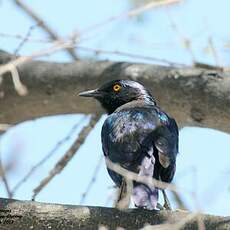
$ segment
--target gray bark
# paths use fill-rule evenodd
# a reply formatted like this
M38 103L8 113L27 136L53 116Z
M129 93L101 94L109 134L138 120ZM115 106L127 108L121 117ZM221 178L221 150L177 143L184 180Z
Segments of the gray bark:
M116 78L120 78L136 80L144 84L153 94L162 108L170 114L175 117L180 126L199 126L213 128L228 132L230 131L230 72L223 72L220 70L212 70L196 68L177 68L154 65L120 62L100 61L90 61L80 60L70 63L57 63L41 61L30 61L18 67L19 72L22 82L28 87L29 93L26 97L21 97L14 91L10 74L6 74L2 87L5 96L0 101L0 123L14 123L42 116L67 113L93 113L96 111L102 111L100 105L94 100L77 97L78 92L88 89L96 88L104 82ZM7 63L13 56L0 50L0 64Z
M122 211L112 208L81 206L70 205L52 204L42 203L30 201L22 201L6 199L0 199L0 229L18 229L16 230L32 229L87 229L85 230L96 229L102 225L111 229L116 229L117 227L121 227L133 230L143 228L146 224L155 225L168 223L168 229L173 229L171 227L175 227L180 224L181 229L198 229L197 224L197 219L195 218L185 222L183 226L181 222L187 218L190 212L180 211L152 211L136 209L129 209ZM223 217L208 215L201 215L200 218L203 222L207 230L212 229L230 229L230 217Z

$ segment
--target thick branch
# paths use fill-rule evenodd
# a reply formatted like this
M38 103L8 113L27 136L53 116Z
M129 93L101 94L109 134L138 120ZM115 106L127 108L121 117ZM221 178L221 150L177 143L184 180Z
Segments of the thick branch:
M28 88L29 94L24 97L20 97L14 92L10 78L5 76L2 88L5 90L5 97L0 100L0 106L1 110L0 119L0 123L13 123L41 116L54 114L67 113L93 113L101 109L99 105L95 100L77 97L77 93L86 89L91 89L97 87L104 82L116 78L126 78L136 80L141 82L148 87L158 100L161 107L175 117L181 127L191 125L214 128L228 132L230 131L230 72L223 72L215 70L209 70L194 68L177 68L154 65L140 64L120 62L121 63L107 61L101 62L84 60L71 63L55 63L40 61L30 61L18 67L19 74L22 81ZM7 63L12 56L0 50L0 63Z
M121 211L113 208L93 207L68 205L54 204L49 204L27 201L22 201L7 199L0 199L0 208L1 216L0 229L18 229L16 230L25 229L88 229L86 230L94 229L98 229L99 226L103 225L111 229L115 229L118 227L135 230L143 227L147 224L154 225L164 224L167 223L169 228L171 224L181 226L181 229L197 229L197 219L195 214L192 219L188 216L192 217L190 213L183 211L177 211L173 212L167 211L153 211L132 209ZM200 219L204 221L206 230L213 229L221 229L225 230L230 228L230 221L229 217L222 217L207 215L201 215ZM184 220L183 226L180 225Z

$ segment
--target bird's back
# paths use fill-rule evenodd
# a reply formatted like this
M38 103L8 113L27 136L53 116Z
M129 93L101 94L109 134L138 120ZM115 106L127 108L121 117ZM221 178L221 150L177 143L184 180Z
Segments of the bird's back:
M170 159L171 162L175 162L174 159L176 157L177 149L177 126L173 124L173 120L157 107L153 104L149 104L142 101L133 101L120 107L105 120L101 133L103 150L105 156L115 163L118 163L127 169L138 173L141 165L145 157L154 157L155 163L156 165L153 176L159 179L161 169L162 170L166 170L159 164L158 153L158 145L162 144L161 148ZM116 184L119 185L121 181L121 177L117 175L116 176L109 170L110 175ZM165 172L165 181L171 181L173 168L170 172Z

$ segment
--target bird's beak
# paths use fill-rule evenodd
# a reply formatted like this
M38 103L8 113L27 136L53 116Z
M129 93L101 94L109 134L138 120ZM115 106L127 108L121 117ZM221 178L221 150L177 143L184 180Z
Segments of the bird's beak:
M100 97L102 95L101 92L97 89L93 90L91 90L82 92L78 94L79 96L86 97Z

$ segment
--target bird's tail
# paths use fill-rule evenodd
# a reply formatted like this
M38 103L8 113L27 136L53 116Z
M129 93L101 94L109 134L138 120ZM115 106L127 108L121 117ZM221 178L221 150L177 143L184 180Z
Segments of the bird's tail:
M158 200L158 189L156 188L150 188L147 186L143 184L139 184L135 186L133 190L132 200L137 208L145 208L151 210L152 210L156 209Z
M156 209L157 204L158 200L158 189L154 187L155 186L150 187L144 184L136 182L134 182L133 190L132 199L136 207L145 208L152 210L152 209ZM152 178L153 176L154 171L155 159L153 155L151 156L147 156L143 158L140 168L139 174L140 176L144 176Z

